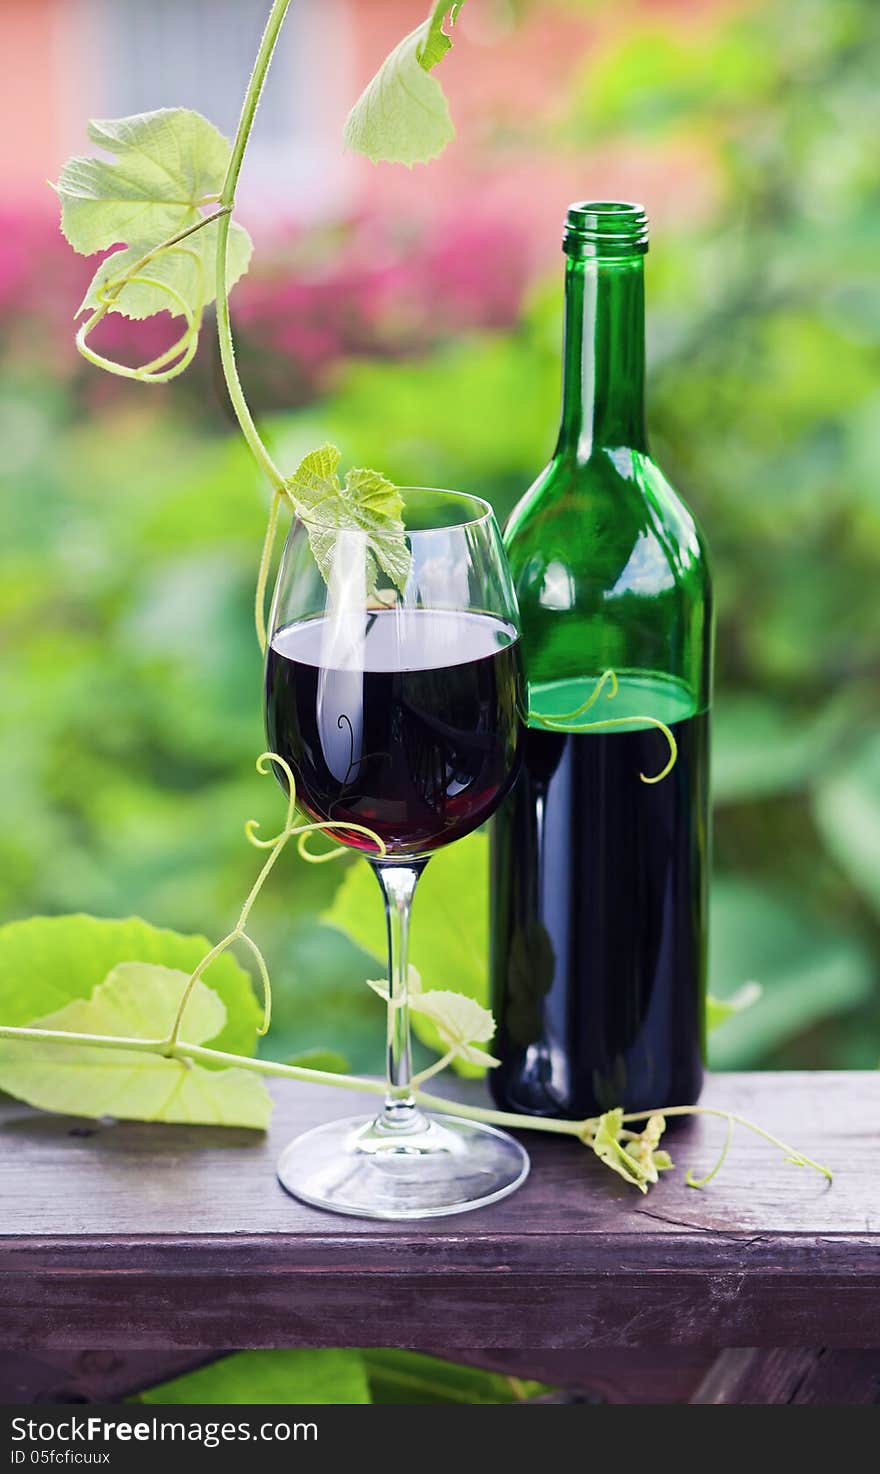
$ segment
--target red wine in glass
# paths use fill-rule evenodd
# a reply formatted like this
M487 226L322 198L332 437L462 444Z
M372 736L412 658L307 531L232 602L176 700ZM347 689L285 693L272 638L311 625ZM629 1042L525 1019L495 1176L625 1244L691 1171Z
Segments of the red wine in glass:
M334 624L324 616L279 627L272 636L266 667L266 711L269 746L288 762L294 774L299 801L315 818L370 827L383 839L390 857L422 856L469 833L493 813L517 773L520 743L521 654L516 627L494 615L472 612L397 608L362 611L341 642ZM357 831L335 830L338 840L371 854L375 843Z

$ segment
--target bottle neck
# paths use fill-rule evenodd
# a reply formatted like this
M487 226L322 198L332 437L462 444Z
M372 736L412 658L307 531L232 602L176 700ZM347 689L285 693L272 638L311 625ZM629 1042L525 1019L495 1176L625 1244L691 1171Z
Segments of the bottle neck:
M587 460L595 449L623 447L647 451L644 393L645 367L644 300L643 259L640 255L616 259L566 259L563 399L562 418L556 454L576 452L578 459Z

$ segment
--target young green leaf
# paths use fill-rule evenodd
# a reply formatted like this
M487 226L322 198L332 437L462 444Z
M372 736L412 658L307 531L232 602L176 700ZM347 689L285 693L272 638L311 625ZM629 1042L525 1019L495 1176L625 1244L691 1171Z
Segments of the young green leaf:
M345 127L345 144L373 160L411 165L426 162L440 153L455 133L445 95L431 72L451 48L452 40L444 29L444 21L453 25L465 0L437 0L425 21L401 41L386 59L352 109Z
M628 1152L620 1140L620 1135L623 1128L623 1112L620 1107L606 1112L595 1122L591 1122L585 1138L596 1154L610 1169L638 1188L643 1194L647 1192L649 1183L657 1180L657 1174Z
M432 1021L440 1050L445 1055L452 1052L455 1058L482 1069L496 1067L499 1061L477 1046L490 1040L495 1032L495 1022L491 1011L463 994L448 990L424 990L420 974L411 964L408 969L407 1002L412 1018L422 1017ZM366 984L386 1002L391 1001L388 980L368 979Z
M459 993L448 990L430 990L418 993L411 1002L411 1011L431 1019L436 1027L444 1052L454 1051L455 1056L470 1064L488 1068L495 1067L499 1062L492 1056L477 1046L492 1039L495 1031L495 1023L492 1013L474 1000Z
M408 968L407 993L408 1002L411 1009L415 998L422 993L421 975L411 963ZM367 985L386 1003L390 1001L390 987L387 979L367 979Z
M645 1172L650 1183L657 1183L659 1172L672 1169L673 1163L668 1153L658 1149L660 1139L665 1130L666 1123L662 1113L651 1116L642 1132L634 1139L628 1141L625 1148L626 1152Z
M209 1070L185 1060L168 1058L153 1052L27 1040L4 1039L0 1041L0 1088L36 1107L46 1110L96 1118L107 1115L125 1119L266 1128L273 1104L263 1082L243 1068ZM76 999L53 1013L32 1021L31 1027L125 1038L162 1038L169 1031L188 975L182 972L144 963L126 962L113 969L88 999ZM222 1031L226 1011L219 997L201 981L194 989L184 1017L183 1036L188 1043L200 1043Z
M403 499L398 489L380 473L367 469L350 470L341 484L337 471L341 453L336 447L326 444L305 456L286 484L288 493L307 529L313 554L323 577L329 584L336 559L345 557L344 542L339 539L339 532L348 531L362 534L366 546L355 550L356 560L365 564L367 592L374 591L380 574L402 592L408 577L411 559L401 519Z

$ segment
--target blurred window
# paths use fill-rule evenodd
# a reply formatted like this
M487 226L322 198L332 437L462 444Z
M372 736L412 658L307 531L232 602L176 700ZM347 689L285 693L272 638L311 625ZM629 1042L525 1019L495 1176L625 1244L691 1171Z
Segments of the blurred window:
M103 115L113 117L170 106L188 106L201 112L231 138L237 122L244 91L268 11L267 0L113 0L89 0L101 64L100 90ZM338 132L343 116L349 46L348 0L300 0L290 8L276 50L268 83L254 126L243 187L248 199L270 215L315 216L337 207L344 176Z

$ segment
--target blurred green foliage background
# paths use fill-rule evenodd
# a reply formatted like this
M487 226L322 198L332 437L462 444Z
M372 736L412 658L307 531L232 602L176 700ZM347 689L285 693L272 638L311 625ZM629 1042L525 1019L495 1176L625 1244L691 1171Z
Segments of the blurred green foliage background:
M723 996L753 977L764 986L763 1001L725 1026L713 1046L719 1067L875 1067L880 1059L880 308L875 282L880 239L879 7L869 0L771 0L757 7L726 6L697 28L667 27L662 6L630 6L618 32L584 57L531 147L572 158L608 147L664 152L698 148L714 183L699 219L670 207L649 259L652 432L658 457L700 517L712 548L719 599L712 989ZM164 391L110 382L72 357L70 319L89 266L72 260L55 232L10 211L0 222L0 477L3 483L0 912L4 920L36 912L138 913L161 925L218 936L226 932L257 866L241 827L252 813L272 825L282 800L252 769L262 745L261 670L252 630L252 586L268 501L226 417L208 333L190 377ZM365 263L363 221L310 228L258 255L252 278L234 296L244 380L284 464L326 436L342 446L347 463L377 465L402 483L453 485L487 494L503 516L549 456L558 412L561 276L528 271L516 226L482 233L464 218L439 247L429 231L385 249L380 273ZM342 1050L356 1069L379 1066L382 1030L363 979L376 965L322 921L347 864L310 868L288 856L254 919L276 979L276 1020L267 1046L276 1057L322 1043ZM547 12L548 26L565 6L521 3L510 11Z

